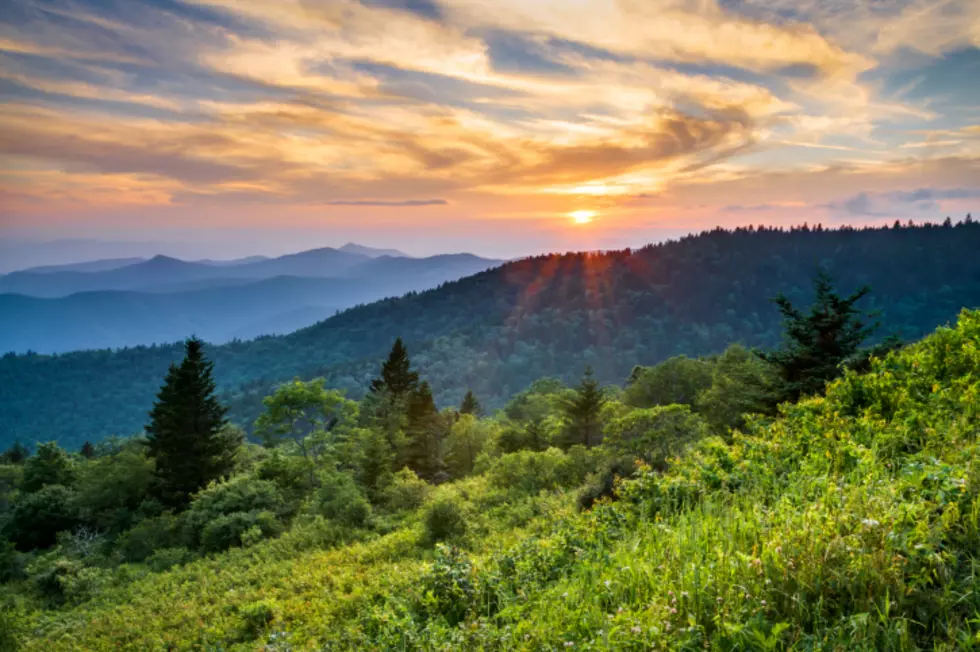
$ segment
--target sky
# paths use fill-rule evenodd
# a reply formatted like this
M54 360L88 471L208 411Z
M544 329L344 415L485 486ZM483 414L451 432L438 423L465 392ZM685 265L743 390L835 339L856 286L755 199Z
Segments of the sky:
M0 243L79 238L144 244L212 257L281 252L354 241L423 255L454 250L509 257L538 252L634 246L720 225L821 223L826 226L954 219L980 212L980 2L973 0L141 0L3 0L0 20Z

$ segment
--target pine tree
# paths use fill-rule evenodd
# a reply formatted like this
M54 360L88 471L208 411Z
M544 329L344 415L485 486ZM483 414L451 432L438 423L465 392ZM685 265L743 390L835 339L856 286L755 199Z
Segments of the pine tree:
M402 397L415 390L419 382L419 374L411 369L411 363L402 340L399 336L395 341L387 359L383 364L380 377L371 382L371 391L377 393L386 390L392 398L397 399Z
M186 506L192 494L231 472L238 445L237 440L224 434L226 408L219 403L215 395L215 383L212 376L213 364L204 357L200 340L193 338L185 343L185 356L180 365L171 365L150 414L150 423L146 428L148 453L156 462L156 493L165 504L178 508Z
M79 451L81 456L87 459L91 459L94 458L96 453L94 445L90 441L85 441Z
M482 416L483 412L482 407L478 400L473 393L472 390L468 390L462 401L459 411L460 414L470 414L476 416Z
M602 428L600 418L601 411L607 400L603 389L593 377L593 372L591 366L587 366L573 398L569 401L566 407L566 417L568 421L566 433L566 444L571 445L579 444L589 447L596 445L600 442Z
M30 455L30 450L18 440L14 442L14 444L0 455L0 463L15 464L22 464Z
M780 295L773 299L784 319L785 341L781 349L772 353L762 354L764 359L775 365L781 376L783 387L779 394L780 401L796 401L802 396L821 392L827 382L842 374L842 364L854 361L860 355L861 345L877 328L877 324L867 324L864 320L867 316L855 305L871 291L866 285L843 299L834 289L832 280L825 270L820 270L814 281L815 300L807 315L795 308L786 296Z
M419 477L429 481L435 480L440 472L444 470L440 454L439 417L428 382L424 380L408 399L406 437L404 457L404 464L416 473Z

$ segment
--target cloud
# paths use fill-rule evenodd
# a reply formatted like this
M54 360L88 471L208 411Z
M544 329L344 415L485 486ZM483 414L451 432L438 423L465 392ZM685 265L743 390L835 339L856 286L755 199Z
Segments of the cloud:
M343 200L324 202L328 205L343 206L359 206L382 207L413 207L443 205L450 203L444 199L424 199L422 200L384 201L380 200Z

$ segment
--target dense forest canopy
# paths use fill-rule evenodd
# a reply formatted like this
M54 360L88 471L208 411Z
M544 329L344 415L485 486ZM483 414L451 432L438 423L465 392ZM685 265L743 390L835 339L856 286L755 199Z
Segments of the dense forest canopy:
M284 380L324 377L328 387L346 390L353 399L363 395L396 336L403 336L419 369L430 382L437 406L458 405L469 387L491 411L544 375L572 382L588 363L602 383L623 383L635 365L651 365L676 355L696 356L720 352L732 343L772 348L781 340L781 316L770 300L779 293L803 305L811 298L810 281L818 268L826 269L846 293L868 284L874 291L862 301L862 308L880 311L881 335L894 334L911 341L954 318L962 307L980 306L980 225L971 222L952 225L895 225L885 228L745 228L728 231L720 229L636 250L541 256L522 260L424 292L356 307L291 335L228 343L211 349L218 385L232 422L248 427L262 410L262 399ZM140 431L162 374L181 355L181 344L79 352L55 356L7 355L0 362L0 445L53 439L70 448L114 434L126 436Z

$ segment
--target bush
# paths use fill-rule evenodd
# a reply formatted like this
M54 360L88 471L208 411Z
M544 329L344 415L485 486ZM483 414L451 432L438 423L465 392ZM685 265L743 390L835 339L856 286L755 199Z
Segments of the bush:
M264 631L276 618L276 610L273 604L267 601L257 601L241 606L239 612L242 622L242 626L243 632L248 639L254 639L259 637Z
M15 546L9 542L0 542L0 583L4 583L12 581L24 579L26 575L25 571L26 567L25 555L17 551Z
M157 550L147 558L146 563L154 572L163 572L175 566L184 564L192 560L194 556L192 552L186 548L182 547L170 547Z
M208 523L200 534L200 549L206 553L220 552L229 548L242 546L246 539L251 545L261 538L266 538L278 535L282 528L274 513L267 511L250 511L219 515Z
M682 453L690 445L706 437L709 433L707 423L700 417L692 412L687 405L668 405L635 410L620 418L612 420L606 427L606 444L619 454L632 459L640 459L657 469L662 470L666 467L666 460Z
M333 472L321 475L321 486L315 495L311 511L346 527L363 527L371 513L371 505L351 476L345 473Z
M443 497L430 504L425 511L423 518L425 533L425 540L430 544L443 541L461 538L467 532L467 521L462 507L457 499L452 497Z
M120 537L117 541L116 548L124 561L133 562L141 562L152 556L156 550L175 547L181 540L179 521L172 514L167 513L143 520Z
M215 552L242 545L242 534L257 526L264 536L273 536L283 529L279 519L290 511L281 490L275 483L248 475L241 475L225 482L212 484L194 497L189 508L183 516L184 541L192 548L199 548L207 552Z
M104 569L84 566L80 561L61 556L47 555L39 558L28 567L29 580L34 589L43 597L59 604L65 602L80 603L98 594L110 580L110 572Z
M25 551L52 547L56 542L58 532L74 530L80 523L78 515L72 503L72 492L62 485L48 485L33 493L21 494L14 506L6 527L7 538L15 544L19 550Z
M466 617L476 596L475 574L472 562L466 554L454 546L450 547L440 544L436 547L434 563L422 579L423 593L422 601L424 610L431 615L442 615L450 626L455 626Z
M422 506L432 490L432 485L421 479L411 470L406 467L394 474L392 484L387 487L384 493L384 501L388 508L395 511L415 510Z

